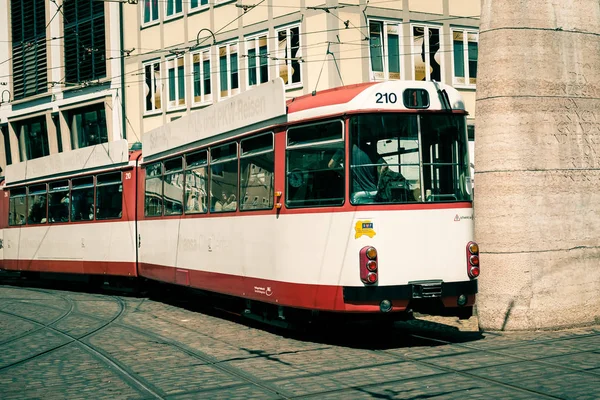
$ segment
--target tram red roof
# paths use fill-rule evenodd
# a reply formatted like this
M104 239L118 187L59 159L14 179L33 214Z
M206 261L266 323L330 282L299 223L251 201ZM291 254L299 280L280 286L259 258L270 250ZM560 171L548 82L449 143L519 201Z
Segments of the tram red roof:
M318 92L315 94L307 94L287 101L288 114L314 108L345 103L350 101L368 87L378 83L379 82L368 82L329 89Z

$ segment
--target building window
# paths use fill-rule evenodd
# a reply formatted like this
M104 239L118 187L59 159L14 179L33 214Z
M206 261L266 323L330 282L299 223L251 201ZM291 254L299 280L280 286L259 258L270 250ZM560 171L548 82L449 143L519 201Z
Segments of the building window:
M162 90L161 69L161 65L159 61L157 61L144 65L145 87L145 112L147 113L158 110L161 110L162 106Z
M208 5L208 0L190 0L190 9L193 9L201 7Z
M49 155L49 149L47 129L45 116L42 116L17 124L17 131L20 137L21 144L25 146L25 150L26 160L29 160Z
M77 143L77 148L82 148L108 142L108 134L106 120L104 103L103 103L75 110L69 113L72 138L73 143Z
M166 60L167 65L168 79L168 101L169 99L168 108L174 108L185 105L185 83L184 60L184 56Z
M85 0L72 0L63 2L64 16L64 44L66 79L67 83L77 83L106 77L106 58L104 2Z
M10 140L8 126L7 124L3 125L0 125L0 131L2 135L2 139L4 144L5 155L6 159L6 165L8 165L12 164L12 158L11 153Z
M219 77L220 97L222 98L231 96L239 92L239 81L238 58L238 45L234 43L219 46Z
M10 1L11 9L13 86L13 98L16 100L40 93L47 92L47 73L45 4L45 0L14 0Z
M247 39L246 42L246 46L248 65L248 87L267 82L269 78L268 51L268 39L266 35L256 37Z
M302 83L301 76L300 60L301 58L301 49L300 30L299 26L294 26L281 29L277 31L278 48L277 51L277 64L276 64L278 76L282 78L286 86L296 86Z
M182 3L183 5L183 0L166 0L166 14L167 18L179 14L181 14L183 10Z
M478 52L478 33L474 31L458 30L453 30L453 54L454 62L453 83L459 85L467 85L471 86L476 84Z
M144 0L143 17L143 23L146 24L158 21L159 17L159 11L158 0Z
M205 50L198 53L192 54L193 76L193 103L199 104L212 101L211 86L211 57L210 50Z
M443 58L440 51L441 47L440 38L440 29L437 27L423 26L412 26L412 40L413 80L428 81L433 80L441 82L443 64L442 62Z
M400 27L398 23L392 23L384 21L369 21L370 43L371 80L375 80L400 79Z

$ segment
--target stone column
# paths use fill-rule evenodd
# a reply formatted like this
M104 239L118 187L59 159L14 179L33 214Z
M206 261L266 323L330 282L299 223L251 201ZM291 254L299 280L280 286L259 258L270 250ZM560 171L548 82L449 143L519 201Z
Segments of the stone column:
M478 309L481 327L485 329L527 330L576 326L600 322L600 5L598 0L561 1L557 0L534 0L524 1L482 0L477 91L475 199L475 236L480 245L482 272L480 279Z

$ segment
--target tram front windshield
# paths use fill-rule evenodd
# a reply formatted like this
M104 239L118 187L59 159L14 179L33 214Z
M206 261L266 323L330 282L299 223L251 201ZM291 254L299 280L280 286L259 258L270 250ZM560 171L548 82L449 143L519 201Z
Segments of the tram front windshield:
M465 119L464 115L442 114L362 114L350 118L350 203L357 205L364 204L465 201L471 199Z

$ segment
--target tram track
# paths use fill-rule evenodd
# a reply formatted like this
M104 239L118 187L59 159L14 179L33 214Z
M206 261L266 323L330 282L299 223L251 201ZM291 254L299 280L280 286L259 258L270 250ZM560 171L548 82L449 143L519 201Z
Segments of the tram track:
M151 325L137 326L131 325L123 318L129 305L129 312L138 310L146 299L142 299L138 304L129 304L119 297L108 296L119 305L117 312L101 326L81 336L61 332L55 325L77 310L77 301L66 296L70 308L49 322L45 323L3 311L2 313L27 320L40 326L29 334L45 329L63 335L69 342L0 368L0 372L75 343L109 367L116 374L147 398L167 398L173 396L210 396L224 390L244 390L251 387L281 399L298 399L319 398L323 396L347 397L361 393L379 397L381 387L413 387L418 384L427 385L430 379L440 380L449 375L456 375L464 386L437 395L472 390L485 390L486 386L501 387L514 393L520 392L524 397L555 399L563 398L499 378L481 375L482 366L477 366L479 373L473 373L468 369L442 365L435 361L458 354L452 353L426 356L419 354L410 354L410 348L417 346L451 346L465 350L459 354L484 353L504 357L503 362L495 362L492 367L501 367L526 362L545 367L554 367L554 371L548 373L548 377L556 375L556 368L568 373L580 373L596 378L600 375L600 371L590 371L570 365L557 365L545 359L561 356L568 357L586 353L589 342L575 352L577 345L567 346L567 351L540 357L534 357L506 352L516 348L510 341L480 345L473 341L478 334L446 330L438 331L419 326L401 327L397 326L384 340L390 343L377 343L377 348L353 346L352 342L332 343L330 339L345 332L341 327L339 332L328 333L326 338L319 340L313 335L295 334L290 336L296 339L336 346L362 348L367 358L369 352L386 355L391 361L367 363L352 367L316 372L311 368L298 368L298 373L288 377L258 377L250 371L227 364L231 361L239 361L245 358L224 359L215 357L208 353L191 347L177 340L153 330ZM106 347L94 345L89 340L95 335L111 327L116 327L138 334L149 342L164 344L201 362L205 365L235 378L236 382L228 383L218 387L211 386L174 393L159 388L157 384L149 382L131 369L134 365L127 365L107 352ZM396 379L383 379L376 382L359 383L339 378L335 374L356 373L363 369L389 368L407 362L439 372ZM338 383L339 388L320 387L321 391L302 394L279 385L298 380L299 387L312 378L323 378ZM163 329L169 324L241 349L240 344L205 333L171 318L171 314L166 318L150 313L151 319L160 319L165 326L160 325L159 332L169 332ZM541 338L532 343L539 345L551 345L574 339L570 337ZM600 337L600 332L594 329L591 333L576 335L579 339ZM290 353L266 351L267 358ZM364 339L365 333L345 331L346 335L353 334ZM235 322L248 326L245 320L236 318ZM101 317L86 314L89 318L102 321ZM529 341L516 345L522 347L533 344ZM398 349L407 348L406 354L398 354ZM38 292L48 294L53 292L33 289ZM19 338L12 338L2 343L15 341ZM250 353L248 359L255 358Z
M68 340L66 342L12 363L0 367L0 373L31 361L74 344L78 345L98 360L109 366L113 372L121 378L145 397L160 399L164 399L163 395L159 394L160 390L158 390L121 364L95 347L86 340L112 326L124 315L126 307L125 303L119 298L112 296L120 306L117 312L112 318L102 325L79 337L64 332L47 324L43 324L31 318L25 317L21 315L0 310L0 314L9 315L32 323L39 326L38 331L46 329ZM65 313L61 320L65 318L69 313ZM34 332L29 332L30 336ZM72 311L74 306L69 309ZM59 321L53 321L54 324ZM23 335L24 338L29 335Z
M53 325L61 321L66 318L72 313L75 308L74 301L73 303L70 299L66 299L62 296L56 296L61 298L66 301L69 305L69 309L61 315L50 322L46 324L40 323L42 325L37 328L32 329L34 330L27 331L21 334L6 340L0 341L0 346L1 346L20 339L36 333ZM27 301L29 304L36 299L30 299L26 298L20 299L9 299L7 300L19 301ZM63 311L60 308L43 304L41 306L48 307L53 309ZM22 289L34 292L40 292L39 290L24 288ZM44 291L43 293L52 294ZM37 304L35 305L39 306L41 305ZM0 312L4 312L1 309Z

